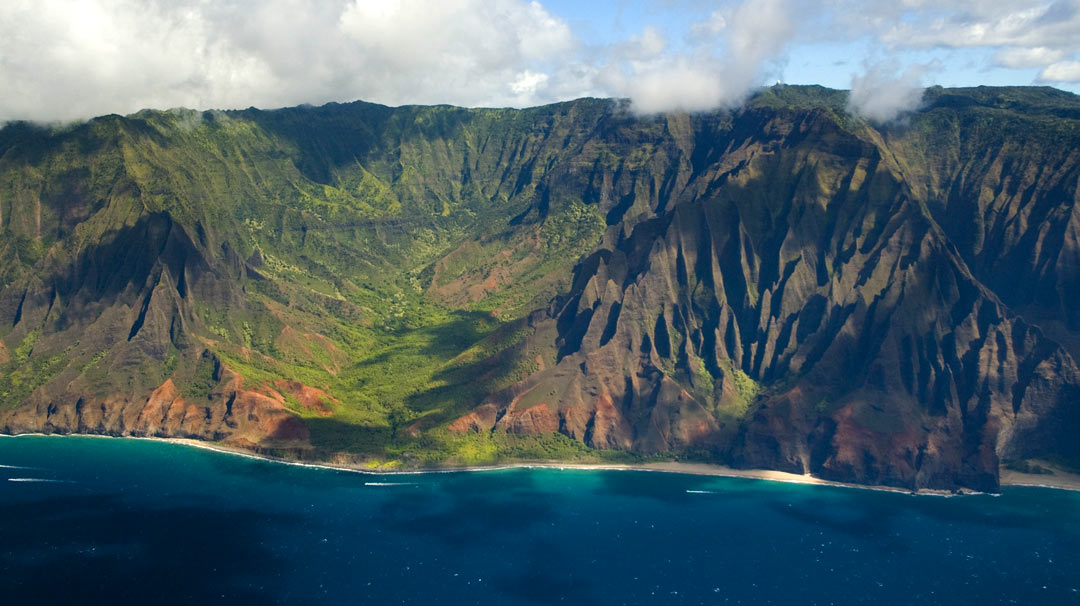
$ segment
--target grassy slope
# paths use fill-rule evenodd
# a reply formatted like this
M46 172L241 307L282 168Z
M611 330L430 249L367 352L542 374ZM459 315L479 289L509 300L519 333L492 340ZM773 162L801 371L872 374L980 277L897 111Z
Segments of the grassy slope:
M165 213L200 237L202 247L218 258L225 243L259 275L241 279L244 300L195 302L195 336L252 385L270 386L282 377L325 390L334 398L331 417L301 408L293 397L286 400L308 422L317 449L368 453L381 460L488 462L500 457L573 458L600 456L564 437L454 436L438 427L478 404L487 393L509 385L555 357L550 346L517 347L533 330L522 318L567 288L575 261L601 241L604 219L579 193L544 189L544 177L554 168L584 156L619 167L644 166L654 150L631 142L608 151L592 136L614 109L611 101L583 100L523 111L420 107L390 108L362 103L260 112L145 111L126 118L110 116L72 127L47 130L14 124L0 132L0 288L19 289L36 280L48 280L59 268L147 213ZM107 388L132 389L131 379L109 376L108 349L41 339L53 325L0 327L0 403L12 407L57 376L82 376ZM1058 121L1076 116L1075 100L1039 89L974 91L931 91L927 99L938 106L991 103L995 109L968 111L972 119ZM814 87L776 87L750 101L752 107L794 110L821 109L849 128L864 128L844 111L845 93ZM201 391L198 365L176 360L184 352L172 352L161 362L148 361L137 388L148 389L172 375L187 391ZM915 130L937 131L948 118L930 111L915 120ZM661 127L646 119L626 127L642 131ZM744 397L752 400L758 387L747 377ZM1037 109L1035 117L1019 117L1014 108ZM910 162L917 162L919 139L914 137Z
M390 445L398 430L425 417L444 422L476 404L483 395L522 377L532 363L511 358L488 360L528 333L520 320L533 300L553 297L578 256L595 245L602 221L578 200L553 201L547 217L507 224L533 198L535 185L526 163L555 153L542 147L544 138L566 134L556 122L571 106L538 109L539 117L517 112L439 108L389 108L360 104L262 112L145 111L127 118L108 117L70 128L45 130L25 125L7 127L0 138L0 220L1 280L16 289L41 279L147 213L162 212L204 238L212 256L223 243L254 264L260 277L243 281L243 302L195 301L198 338L250 385L269 387L282 377L325 390L334 398L332 417L305 410L290 396L286 402L308 421L316 448L403 455L413 440L403 436ZM44 325L28 330L3 328L6 362L0 370L0 401L11 407L64 370L91 373L106 352L51 351L34 345ZM517 257L513 274L477 295L448 301L425 293L435 261L464 243L474 244L486 258L509 248ZM579 456L582 446L557 438L478 445L446 435L420 446L426 459L445 459L458 450L466 463L492 459L495 450L528 451L538 456ZM183 392L205 392L196 370L177 376L177 350L161 362L146 360L144 390L173 375ZM483 180L463 182L462 165L486 173ZM607 102L582 102L583 111L599 115ZM130 386L130 380L97 373L95 381L125 383ZM450 268L459 282L468 268ZM548 123L550 132L536 132L536 122Z

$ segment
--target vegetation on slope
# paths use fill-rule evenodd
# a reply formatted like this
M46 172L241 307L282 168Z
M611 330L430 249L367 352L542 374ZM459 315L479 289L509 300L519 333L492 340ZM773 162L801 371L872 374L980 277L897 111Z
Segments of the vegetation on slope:
M866 349L865 366L819 363L850 332L881 336L875 314L901 310L892 323L915 325L914 313L889 296L926 296L926 305L948 304L949 321L1002 330L1011 352L1018 403L1036 370L1065 392L1072 388L1071 357L1057 353L1058 341L1075 353L1080 316L1067 302L1080 277L1071 256L1071 217L1064 201L1075 196L1078 98L1050 89L930 89L921 109L893 126L870 125L847 112L845 91L780 85L762 91L742 108L697 115L632 116L616 101L588 99L525 110L377 106L361 102L265 111L147 111L62 127L10 124L0 131L0 402L8 428L148 433L248 440L256 447L323 457L344 453L387 465L490 462L505 458L598 458L620 449L643 453L679 452L775 465L824 465L841 414L874 433L924 421L941 397L960 410L983 409L968 378L979 363L899 339L920 360L915 401L930 412L907 415L865 401L879 360ZM750 452L761 423L782 423L793 447L771 463ZM919 294L896 277L915 259L942 264L946 281ZM492 412L461 432L447 426L490 404ZM303 431L267 422L277 408L303 421ZM1012 314L1062 333L1056 342L1010 319ZM809 293L829 289L830 305ZM976 352L991 353L982 332ZM854 466L882 467L865 457Z

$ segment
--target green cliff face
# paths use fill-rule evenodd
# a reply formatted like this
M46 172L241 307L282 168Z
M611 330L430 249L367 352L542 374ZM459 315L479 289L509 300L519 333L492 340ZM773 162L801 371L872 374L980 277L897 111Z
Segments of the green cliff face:
M1080 356L1080 210L1080 98L1050 89L930 89L921 109L895 125L871 125L845 112L846 93L819 87L768 88L738 110L635 118L617 101L588 99L525 110L469 110L451 107L384 107L365 103L240 112L146 111L60 129L13 123L0 131L0 430L197 437L295 457L367 461L379 466L480 463L509 458L603 459L671 455L801 472L842 480L912 487L996 489L998 462L1042 456L1079 460Z

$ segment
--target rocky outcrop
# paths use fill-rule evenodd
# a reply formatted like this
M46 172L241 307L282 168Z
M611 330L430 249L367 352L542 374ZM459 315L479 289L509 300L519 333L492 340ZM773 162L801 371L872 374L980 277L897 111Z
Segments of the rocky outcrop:
M9 338L34 352L38 351L67 365L45 370L54 373L28 395L27 405L11 410L0 410L0 427L7 433L41 432L196 438L255 446L307 449L307 427L277 398L242 388L242 380L201 344L197 335L206 330L194 310L195 305L234 304L243 296L228 276L239 272L238 261L207 256L204 244L165 214L144 214L134 223L85 248L70 262L53 261L56 268L44 281L31 276L5 288L0 295L9 305L0 305L0 321L14 325ZM323 405L322 392L297 383L288 384L312 409Z
M23 407L13 412L4 420L3 431L10 434L27 433L83 433L118 436L157 437L177 437L216 441L248 448L301 452L310 449L309 432L305 424L286 408L282 400L258 391L244 389L240 378L229 372L220 393L213 393L199 401L186 400L171 378L155 389L144 399L128 400L113 398L97 400L86 397L62 398L43 405Z
M273 385L278 389L294 397L304 410L324 416L332 415L336 400L324 391L296 381L276 380Z
M917 488L996 488L1000 462L1049 455L1080 460L1080 313L1072 302L1080 292L1079 98L1048 89L930 89L923 107L901 124L870 124L846 113L843 91L779 86L762 91L741 108L690 115L634 116L618 101L588 99L519 111L379 106L361 103L261 112L153 112L103 118L58 132L20 124L0 130L0 423L3 430L184 436L268 448L309 449L328 457L352 448L382 456L393 439L420 449L441 439L427 432L538 434L557 432L595 448L678 455L816 475L829 479Z
M486 404L477 408L448 425L449 430L458 433L477 432L477 433L490 431L495 426L497 419L497 411L494 405Z
M564 423L559 430L594 447L666 453L701 447L734 464L813 474L830 479L908 487L996 489L998 461L1069 450L1080 404L1080 375L1067 347L1071 332L1053 339L1029 321L1030 304L1018 315L1005 301L1027 302L1046 283L1053 293L1037 314L1053 328L1069 326L1063 294L1077 286L1080 275L1064 264L1074 245L1068 235L1078 174L1072 152L1047 150L1048 159L1014 145L968 162L953 160L958 173L926 177L950 188L950 205L941 210L923 201L932 193L876 131L849 132L823 113L791 115L750 112L740 119L758 127L742 140L732 131L693 141L689 149L672 148L666 164L652 164L646 174L669 174L667 192L650 187L652 198L634 194L643 177L621 167L594 180L615 179L604 203L619 212L620 178L639 213L632 225L618 224L618 236L577 266L573 289L553 307L550 321L558 326L559 364L524 381L507 393L547 392ZM971 235L955 218L946 230L940 215L965 218L974 213L1037 213L1043 221L1010 224L1012 244L973 252L954 243L954 232L971 242ZM992 202L985 186L966 194L961 185L981 166L1000 185L1003 164L1013 168L1033 163ZM1025 260L1021 290L978 273L1010 263L1017 254ZM960 209L963 199L979 199L986 210ZM1053 255L1054 271L1040 269L1039 256ZM695 168L687 156L714 160ZM512 412L504 397L491 402Z

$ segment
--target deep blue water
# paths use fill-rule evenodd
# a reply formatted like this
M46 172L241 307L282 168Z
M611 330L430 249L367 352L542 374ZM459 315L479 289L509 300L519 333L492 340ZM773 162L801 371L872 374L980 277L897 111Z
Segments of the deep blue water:
M283 465L151 441L25 436L0 439L0 522L0 591L6 604L76 603L489 604L571 603L576 604L1080 604L1080 493L1033 488L1006 489L1001 496L934 497L746 480L629 471L513 470L397 476L377 476ZM10 481L19 478L44 479L52 482Z

